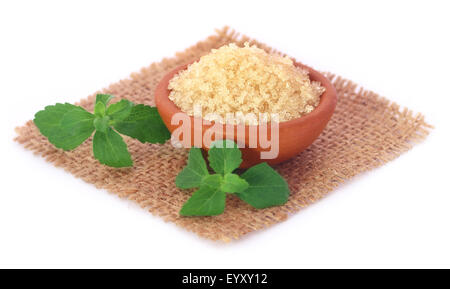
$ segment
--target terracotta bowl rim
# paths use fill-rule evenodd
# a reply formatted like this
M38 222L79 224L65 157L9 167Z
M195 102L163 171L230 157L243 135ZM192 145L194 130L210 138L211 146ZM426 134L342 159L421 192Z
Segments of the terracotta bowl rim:
M320 97L319 105L311 112L303 116L291 120L278 122L279 128L296 126L311 121L323 114L333 113L337 100L337 96L335 88L331 83L330 80L320 73L312 68L299 62L294 61L295 66L303 68L307 70L309 74L310 80L319 82L325 89L325 90ZM155 98L164 97L160 101L156 101L157 108L162 101L169 106L170 110L176 113L182 113L187 115L192 119L201 119L204 126L204 121L208 122L207 126L214 125L216 121L209 121L202 118L192 116L181 110L173 101L169 99L170 90L168 87L170 80L182 70L188 69L189 65L199 60L196 60L189 63L178 66L166 74L164 76L158 85L164 87L164 93ZM260 125L236 124L227 124L219 123L222 125L228 127L230 126L235 127L241 127L243 126L247 129L257 127ZM166 77L171 74L173 74L171 78ZM267 122L268 127L271 122Z

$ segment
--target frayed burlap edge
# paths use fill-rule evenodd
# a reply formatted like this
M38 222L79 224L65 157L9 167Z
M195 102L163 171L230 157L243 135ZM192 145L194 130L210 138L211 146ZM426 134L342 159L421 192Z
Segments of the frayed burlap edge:
M43 157L48 161L89 183L136 202L152 213L208 239L228 241L239 238L247 233L267 227L284 220L291 214L318 200L347 180L358 174L380 166L397 157L425 138L431 127L424 121L424 117L394 103L343 78L330 73L325 73L337 89L339 100L334 115L324 132L308 149L294 158L276 167L289 184L291 191L290 199L284 206L274 207L262 210L256 210L233 196L228 196L225 214L213 217L180 217L177 212L193 191L177 189L174 184L175 177L186 163L187 150L174 148L168 143L162 145L142 144L135 140L126 138L134 163L133 168L121 169L109 168L98 163L92 156L92 142L91 138L75 150L67 152L54 148L40 133L31 120L16 129L18 135L15 139L26 148ZM154 105L153 92L157 84L164 74L177 66L194 60L214 49L231 42L241 45L247 41L273 53L279 53L266 45L239 34L225 27L213 35L171 58L150 65L133 74L129 78L113 84L100 92L115 94L117 99L126 98L137 103ZM78 103L92 112L96 92Z

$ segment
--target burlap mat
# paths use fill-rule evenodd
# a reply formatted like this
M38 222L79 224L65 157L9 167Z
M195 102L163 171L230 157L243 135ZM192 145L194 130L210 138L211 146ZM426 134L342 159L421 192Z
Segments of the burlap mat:
M285 220L289 215L318 200L347 180L360 173L382 165L410 149L412 145L425 138L430 127L420 114L415 115L407 109L402 109L396 104L343 78L327 73L336 88L339 98L336 110L326 129L311 147L296 157L276 167L289 184L291 192L289 200L286 205L260 210L256 210L233 196L228 196L225 213L215 217L179 217L178 212L182 205L191 195L192 191L176 189L175 184L175 177L185 165L188 151L172 147L169 142L164 145L143 144L130 138L125 139L134 160L134 167L126 169L116 169L101 165L93 158L91 138L74 151L66 152L55 148L39 132L31 120L24 126L18 127L16 140L30 150L44 157L48 161L89 183L136 202L152 213L206 238L227 241L238 238L252 231L261 229ZM164 74L177 66L190 62L213 49L232 42L242 44L247 41L269 51L274 51L265 45L224 28L215 34L169 59L165 59L142 69L139 73L133 73L130 78L113 84L101 92L107 93L139 103L154 105L153 92L158 82ZM95 98L95 93L78 103L92 112Z

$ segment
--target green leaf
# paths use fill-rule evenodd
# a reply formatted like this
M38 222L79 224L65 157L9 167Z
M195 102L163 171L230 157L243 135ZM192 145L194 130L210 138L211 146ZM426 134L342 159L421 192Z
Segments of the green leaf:
M105 104L102 102L97 102L95 105L94 109L94 113L97 117L101 117L105 116L105 112L106 108Z
M96 104L100 102L104 104L105 108L106 107L111 99L115 97L114 96L109 94L97 94L96 97Z
M241 192L247 189L249 185L246 180L242 179L238 175L229 173L224 176L223 181L221 186L221 190L225 192L230 193Z
M50 142L58 148L61 148L65 150L71 150L75 148L85 141L90 136L91 136L95 128L93 123L94 119L94 115L82 108L68 103L62 104L58 103L55 105L49 106L35 114L34 122L42 134L47 137Z
M94 157L99 160L100 163L110 166L115 167L125 167L132 166L133 162L132 163L131 157L126 144L123 140L121 136L112 129L108 127L106 132L96 131L93 141L93 145Z
M96 102L94 108L94 114L99 117L101 117L105 116L106 108L109 102L114 96L107 94L97 94L96 97Z
M110 105L106 110L106 115L110 117L113 120L119 121L123 120L129 116L132 110L133 104L133 103L125 99L123 99L118 102Z
M109 128L109 120L110 120L109 116L106 116L102 117L96 117L94 120L94 124L95 128L97 131L106 132L107 128Z
M260 209L276 205L281 205L287 202L290 193L288 185L284 179L272 168L266 163L262 163L252 167L242 174L241 178L245 179L249 185L248 189L236 194L239 198L256 208Z
M207 168L206 163L202 155L201 149L194 147L190 149L190 150L186 167L177 175L175 183L177 187L184 189L190 188L199 187L204 177L209 175Z
M226 199L226 193L220 189L222 179L221 175L216 174L214 175L210 175L205 177L203 182L199 189L193 193L193 194L183 206L181 210L180 209L180 214L184 216L209 216L218 215L224 212Z
M229 140L220 140L212 143L209 151L208 156L209 163L211 167L216 173L220 173L224 175L233 172L237 168L238 168L242 161L242 156L241 152L237 146L233 141Z
M147 142L154 143L163 143L170 138L170 133L164 124L156 108L140 104L132 107L130 115L124 119L114 123L114 128L120 133L137 139L143 143Z

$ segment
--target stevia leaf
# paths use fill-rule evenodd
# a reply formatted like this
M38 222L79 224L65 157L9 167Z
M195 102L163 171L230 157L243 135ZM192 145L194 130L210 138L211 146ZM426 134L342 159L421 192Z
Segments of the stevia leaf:
M96 104L100 102L104 104L105 108L106 107L111 99L115 97L114 96L109 94L97 94L96 97Z
M225 207L226 193L220 190L222 175L214 174L216 175L210 175L205 177L203 182L199 189L193 193L193 195L189 198L180 211L180 215L187 216L209 216L218 215L224 212Z
M108 127L106 132L97 131L94 135L93 142L93 147L94 157L101 163L109 166L116 167L125 167L132 166L133 163L129 152L125 143L120 135L112 129Z
M221 190L228 193L232 193L241 192L247 189L249 185L246 180L242 179L242 178L235 174L234 174L229 173L224 176L223 181L221 186Z
M94 126L97 131L106 132L106 131L109 127L109 116L105 116L103 117L96 117L94 120Z
M94 112L95 116L100 117L106 116L105 115L106 107L104 103L102 102L97 102L94 107Z
M207 168L206 163L202 155L201 149L194 147L190 149L190 150L186 167L177 175L175 183L177 187L184 189L199 187L202 182L202 180L205 176L209 175Z
M164 124L156 108L140 104L132 107L129 116L124 119L114 123L114 128L120 133L137 139L143 143L147 142L154 143L163 143L170 138L170 133Z
M208 153L208 157L209 163L212 169L216 172L224 175L233 172L237 168L238 168L242 161L242 156L241 152L237 146L233 141L229 140L220 140L212 143L210 149Z
M287 202L290 193L288 185L284 179L272 168L266 163L262 163L252 167L242 174L241 178L245 179L249 185L247 189L236 194L239 198L256 208L260 209L276 205L281 205Z
M85 141L92 134L95 129L93 122L94 120L94 115L82 108L68 103L62 104L58 103L54 105L45 107L45 109L40 111L35 114L34 122L42 134L47 137L50 142L58 148L65 150L71 150L75 148Z
M106 115L110 117L113 120L119 121L123 120L129 116L132 110L133 104L133 103L125 99L123 99L118 102L111 104L106 110Z

